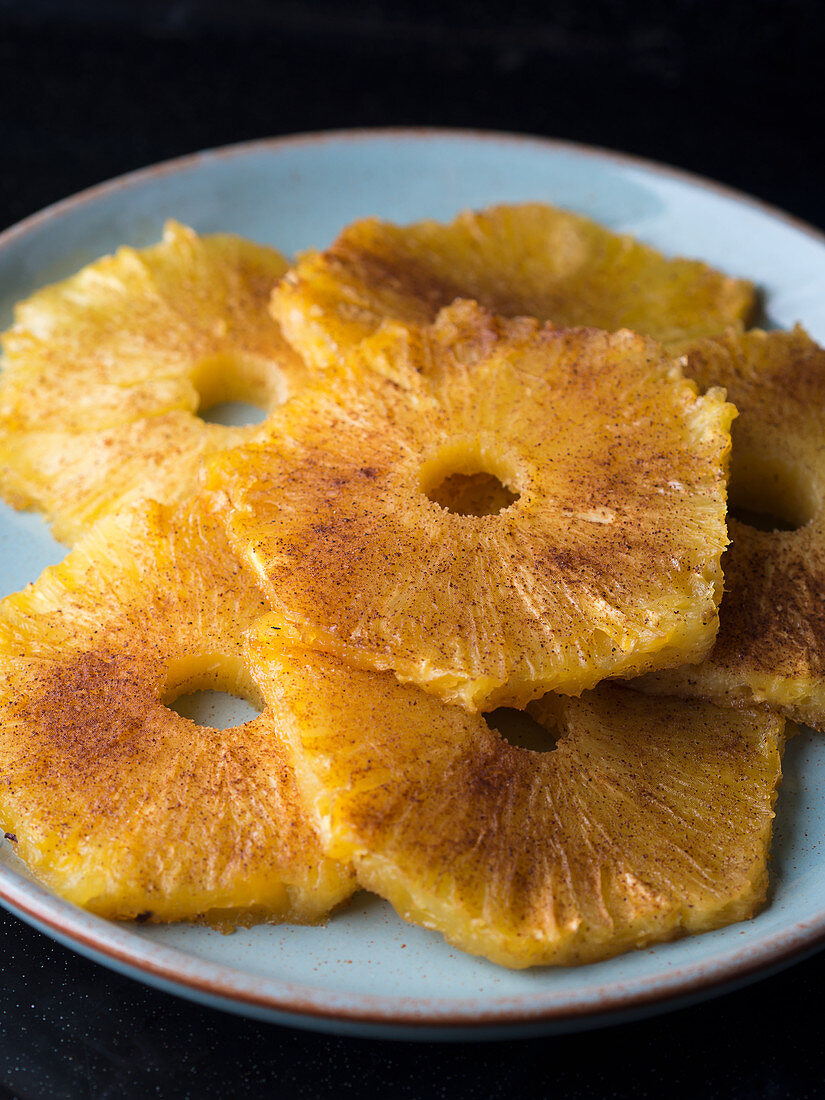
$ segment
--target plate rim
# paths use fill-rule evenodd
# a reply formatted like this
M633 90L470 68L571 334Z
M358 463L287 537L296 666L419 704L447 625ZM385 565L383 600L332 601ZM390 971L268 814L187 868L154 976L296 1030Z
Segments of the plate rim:
M395 997L357 993L342 995L355 1004L327 1006L320 1002L324 992L285 979L263 978L264 985L281 987L283 994L230 988L232 975L248 981L252 975L227 964L213 962L166 945L140 940L144 948L170 957L169 966L111 943L111 935L134 936L129 922L110 922L76 907L5 865L0 864L0 904L13 914L50 929L57 939L72 941L83 955L103 956L115 970L142 973L176 988L181 993L213 999L220 1005L285 1013L299 1021L360 1024L420 1031L435 1029L483 1033L492 1029L545 1024L550 1028L569 1023L572 1030L609 1023L611 1017L648 1014L658 1006L667 1010L747 984L815 953L825 943L825 924L818 926L815 935L806 935L810 920L775 934L773 938L785 941L768 959L763 953L737 963L737 957L753 953L747 946L730 954L709 973L694 973L685 981L681 976L684 971L694 972L707 965L699 961L676 969L653 988L592 998L588 1003L541 1004L542 993L524 994L518 1007L482 1010L453 1008L439 1011L439 998ZM640 986L645 979L603 983L605 989ZM98 920L106 929L99 935L93 929ZM215 974L191 974L192 966ZM92 931L83 931L82 924L92 924ZM409 1009L398 1009L398 1003L411 1005ZM514 997L502 997L501 1001L512 1002Z
M350 1004L322 1005L319 991L283 979L263 978L264 985L280 987L284 992L236 988L232 978L249 981L254 975L230 965L205 960L170 946L139 940L147 949L160 948L171 964L139 958L141 952L111 944L104 931L94 931L94 921L100 920L108 932L122 933L131 926L104 922L69 903L0 862L0 905L75 944L80 952L102 956L113 968L144 974L176 988L183 995L211 997L222 1006L264 1010L322 1024L347 1023L402 1028L412 1031L462 1029L479 1034L490 1029L546 1023L549 1028L569 1022L572 1028L598 1025L612 1015L641 1014L658 1006L668 1008L745 983L811 954L825 944L825 910L776 932L759 948L745 946L713 963L698 961L683 965L653 981L652 988L637 988L650 978L625 979L604 983L585 1002L554 1004L540 1003L548 994L535 992L503 998L500 1007L459 1007L464 1000L347 993L342 995ZM634 168L720 196L758 212L825 246L825 231L752 195L687 170L613 149L539 135L485 129L401 126L349 128L297 133L244 141L179 156L108 179L46 206L0 232L0 251L81 207L157 179L231 159L307 145L410 140L526 145ZM193 966L211 972L201 975L191 973ZM91 929L80 927L91 918Z
M577 156L610 161L672 179L745 205L773 218L825 245L825 231L779 207L739 189L693 172L652 159L602 146L522 132L499 131L495 129L427 126L389 127L358 127L294 133L238 142L188 153L120 174L90 186L52 203L14 223L0 232L0 250L71 210L147 182L200 166L277 149L346 141L351 142L402 139L430 140L435 139L528 145L570 153Z

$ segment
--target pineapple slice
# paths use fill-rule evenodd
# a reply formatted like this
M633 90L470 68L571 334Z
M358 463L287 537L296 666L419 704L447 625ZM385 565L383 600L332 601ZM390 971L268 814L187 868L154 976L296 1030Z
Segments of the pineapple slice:
M335 391L306 391L271 417L269 438L210 459L204 476L216 510L225 520L233 544L255 569L270 604L303 643L341 656L357 667L394 670L399 677L471 709L525 703L551 689L576 694L608 675L701 660L715 638L721 582L719 559L725 544L725 470L732 410L718 390L701 399L657 344L628 332L553 329L530 319L501 320L469 301L446 308L431 329L387 326L359 347ZM441 483L462 474L494 476L518 498L497 515L459 515L438 504Z
M733 428L731 499L757 524L759 513L775 516L786 529L762 530L731 517L732 545L724 557L725 593L720 612L720 631L710 658L700 665L654 674L633 684L648 690L706 698L725 704L767 704L791 718L825 731L825 515L822 506L825 495L825 352L800 327L792 332L735 332L696 343L690 350L686 372L702 386L722 384L742 414Z
M276 251L228 235L200 237L186 227L170 221L160 244L141 250L125 248L94 263L66 281L39 291L17 306L15 325L3 336L4 368L0 381L0 493L15 506L45 510L57 536L71 542L101 516L139 495L172 502L190 494L201 454L250 437L255 428L236 429L205 423L197 414L226 400L244 400L272 409L306 381L306 367L288 345L266 309L271 289L288 264Z
M263 610L254 581L228 550L221 529L194 504L183 512L154 504L102 520L59 566L46 570L37 583L0 603L0 666L4 672L0 705L0 827L16 837L16 851L35 875L68 900L105 917L159 921L199 919L223 926L259 920L316 921L352 892L353 882L349 868L326 857L295 778L292 754L268 709L247 723L225 730L200 727L167 707L178 695L205 688L226 690L258 702L260 696L244 665L241 635Z
M146 499L173 504L182 503L194 492L203 457L215 451L237 446L255 436L246 428L204 423L189 413L176 411L110 428L83 433L43 431L0 434L0 494L17 509L36 509L46 514L55 537L71 546L101 518Z
M275 289L272 308L288 339L307 361L322 368L346 355L349 348L373 331L386 318L414 324L432 322L439 309L458 298L470 298L505 316L530 315L562 325L584 325L614 330L626 327L668 343L719 332L729 324L749 322L755 310L755 292L750 282L725 276L701 262L669 259L631 237L612 232L582 216L541 203L496 206L480 213L466 212L449 224L426 221L403 227L369 218L348 226L325 253L308 253Z
M249 636L247 655L251 672L281 725L295 740L299 779L320 818L329 854L354 862L359 883L389 900L403 918L439 931L454 945L509 967L590 962L689 933L706 931L753 915L766 899L766 865L786 720L756 711L723 710L708 704L644 696L607 684L577 700L550 696L530 707L539 721L558 737L554 750L545 753L512 746L477 716L448 705L389 675L352 670L335 657L279 644L278 624L267 618Z

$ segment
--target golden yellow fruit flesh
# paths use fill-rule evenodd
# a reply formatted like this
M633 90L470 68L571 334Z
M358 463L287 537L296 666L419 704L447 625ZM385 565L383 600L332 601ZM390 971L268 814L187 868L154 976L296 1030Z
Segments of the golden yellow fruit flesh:
M72 278L39 291L17 306L14 326L3 335L4 366L0 381L0 492L12 505L44 510L59 537L72 542L100 516L139 496L170 502L185 498L192 490L201 454L249 438L256 428L230 428L203 421L200 415L222 401L243 400L270 410L306 381L306 367L284 339L267 308L270 292L288 264L276 251L227 235L201 237L185 227L170 221L159 244L140 250L125 248L86 267Z
M195 505L185 512L152 505L102 520L60 565L46 571L34 585L0 603L0 828L17 837L16 850L32 872L62 896L104 917L161 921L198 919L225 925L259 920L313 922L353 891L351 871L325 856L306 802L296 784L292 754L269 707L246 724L223 730L199 726L169 708L179 695L204 688L228 691L259 703L260 696L245 667L241 634L263 611L257 588L226 546L220 528Z
M424 330L390 325L360 347L335 389L300 394L271 418L268 438L209 460L206 477L213 507L226 523L233 544L254 568L273 611L305 645L340 655L355 666L384 669L469 709L524 704L551 689L576 694L604 677L702 659L714 639L721 586L720 556L725 544L725 479L732 409L717 390L701 399L658 345L634 334L554 329L529 319L501 320L472 303L456 303ZM437 504L440 483L455 475L492 474L518 498L495 515L462 515Z
M765 704L796 720L825 731L825 515L822 508L825 494L825 354L800 328L790 332L729 333L691 346L686 373L702 385L723 385L741 413L734 425L730 494L734 517L742 513L749 522L729 519L732 544L723 559L725 592L720 611L720 631L711 654L703 664L655 674L634 685L675 694L705 697L729 705Z
M349 349L387 319L419 324L431 322L441 308L458 298L473 299L504 316L529 315L565 326L591 326L611 330L628 328L668 343L719 332L728 325L748 323L756 309L752 283L725 275L698 261L668 258L628 235L619 235L580 215L539 202L495 206L481 212L464 212L448 225L429 220L402 227L370 218L349 225L326 252L307 254L278 286L273 294L273 311L294 347L310 362L321 368L346 356Z
M388 899L404 918L440 932L454 945L509 967L590 962L692 932L702 932L753 915L765 900L774 801L780 776L785 719L753 711L724 710L708 704L645 696L606 684L579 699L549 696L530 710L558 738L553 751L539 752L510 745L483 720L384 674L352 670L337 658L280 644L276 621L264 619L250 636L247 652L251 671L282 726L291 731L302 786L313 801L330 855L354 862L359 883Z

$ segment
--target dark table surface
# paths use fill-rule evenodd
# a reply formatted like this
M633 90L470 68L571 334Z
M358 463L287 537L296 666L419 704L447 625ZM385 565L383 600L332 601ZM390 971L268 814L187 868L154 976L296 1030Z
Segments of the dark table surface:
M274 134L359 125L425 124L518 130L604 145L668 162L732 184L825 228L821 146L823 131L823 24L818 0L626 2L492 3L437 0L351 3L249 0L144 0L143 4L96 0L0 0L0 223L5 226L63 196L121 172L197 149ZM143 987L82 959L0 911L0 1094L17 1097L279 1096L506 1097L524 1094L581 1097L801 1097L825 1095L824 954L739 992L656 1018L574 1036L485 1044L419 1045L325 1037L224 1016Z

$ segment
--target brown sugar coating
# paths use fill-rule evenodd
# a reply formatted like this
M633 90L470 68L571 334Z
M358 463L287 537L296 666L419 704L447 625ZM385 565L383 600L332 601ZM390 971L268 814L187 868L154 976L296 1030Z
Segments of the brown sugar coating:
M725 710L694 701L650 698L607 684L577 699L549 696L530 707L536 718L556 735L555 749L544 753L511 745L483 720L383 674L352 670L337 658L281 644L270 618L250 634L248 661L265 698L295 733L302 781L321 817L330 853L353 861L361 884L389 899L403 917L443 933L451 943L507 966L583 963L748 917L764 902L767 885L766 865L784 734L784 719L754 711Z
M800 328L790 332L732 333L692 345L686 372L702 386L722 384L741 414L734 424L731 475L731 546L723 558L725 592L720 611L720 631L711 655L702 665L654 674L638 683L646 689L711 698L723 704L766 704L797 720L825 730L825 513L825 353ZM749 520L791 529L761 530L736 518L739 508Z
M208 491L236 546L256 571L271 606L306 644L340 655L356 666L385 669L468 708L525 703L551 688L574 694L623 669L660 667L702 657L715 636L720 554L726 543L724 511L728 427L733 411L717 393L700 399L659 346L629 332L611 335L593 330L558 330L529 319L499 320L473 303L455 303L428 329L387 326L349 359L350 382L297 396L271 419L267 440L230 451L207 464ZM459 515L430 499L445 477L481 472L496 476L518 499L496 515Z
M315 921L352 891L350 873L325 856L295 779L292 753L268 709L245 724L222 730L197 725L167 707L181 694L205 688L229 691L257 702L260 697L247 672L242 655L242 633L264 609L255 585L227 547L220 528L196 506L177 511L151 504L135 512L101 521L60 566L46 571L36 584L0 603L0 658L4 683L0 703L0 827L17 835L16 851L34 873L64 897L107 917L161 920L202 919L220 923L256 920Z
M244 400L270 410L306 381L306 367L285 340L267 308L271 290L288 265L281 254L229 235L203 236L170 221L159 244L140 250L125 248L86 267L70 279L41 290L17 306L14 325L3 335L3 371L0 377L0 492L13 505L44 510L59 537L72 542L98 518L137 496L173 502L192 494L199 457L204 453L250 437L255 428L231 428L204 422L200 414L224 400Z
M728 325L747 323L754 311L754 290L748 281L731 278L695 260L669 259L630 236L617 234L580 215L542 203L497 205L481 212L465 212L448 224L428 220L401 227L371 217L349 225L325 252L306 254L280 283L273 293L273 310L289 340L307 361L321 367L346 358L349 349L388 319L421 325L432 322L440 309L459 298L472 299L503 316L527 315L565 326L591 326L611 330L627 328L669 343L720 331Z

